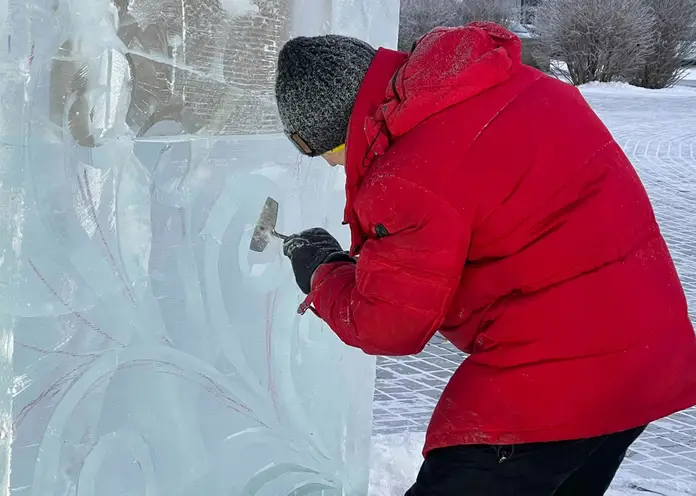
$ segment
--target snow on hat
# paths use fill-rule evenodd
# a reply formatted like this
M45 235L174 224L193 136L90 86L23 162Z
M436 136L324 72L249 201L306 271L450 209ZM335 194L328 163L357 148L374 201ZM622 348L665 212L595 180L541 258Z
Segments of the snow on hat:
M312 156L321 155L345 143L351 112L360 86L376 52L372 46L355 38L335 35L312 37L299 37L289 40L279 53L276 82L276 96L279 113L286 133L304 154Z

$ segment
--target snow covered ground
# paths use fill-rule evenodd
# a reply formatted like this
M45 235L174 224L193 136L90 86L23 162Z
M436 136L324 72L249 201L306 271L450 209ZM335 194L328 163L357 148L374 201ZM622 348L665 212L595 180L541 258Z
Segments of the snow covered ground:
M371 461L372 466L370 496L402 496L412 484L420 466L421 460L420 451L423 445L424 437L423 433L412 433L406 432L401 434L379 435L374 437ZM696 482L674 478L652 478L630 470L631 464L628 460L624 467L617 477L614 485L607 496L645 496L649 494L664 496L690 496L696 494Z
M682 86L692 87L696 87L696 67L689 67L686 71L685 77L678 84Z
M661 227L670 247L685 287L692 312L692 320L696 320L696 191L696 89L686 87L657 91L613 84L609 85L589 85L582 88L583 93L604 120L635 165L652 198ZM463 357L456 349L437 336L421 355L401 359L383 358L378 363L374 413L375 425L370 496L402 496L412 483L422 460L420 453L423 443L423 433L440 392ZM666 496L696 496L696 408L652 425L631 450L609 496L659 495Z
M684 77L677 84L677 86L696 87L696 66L686 68ZM569 80L567 66L565 62L557 60L552 60L552 67L558 77L564 80ZM635 88L639 90L641 88Z

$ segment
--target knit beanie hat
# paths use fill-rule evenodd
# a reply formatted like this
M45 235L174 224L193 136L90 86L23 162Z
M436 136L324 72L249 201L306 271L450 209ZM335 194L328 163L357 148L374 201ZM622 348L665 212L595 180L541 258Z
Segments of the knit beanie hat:
M279 53L276 83L276 96L279 113L287 136L291 138L302 152L311 156L321 155L345 143L351 113L360 86L376 53L372 46L357 39L338 35L326 35L314 37L298 37L288 41Z

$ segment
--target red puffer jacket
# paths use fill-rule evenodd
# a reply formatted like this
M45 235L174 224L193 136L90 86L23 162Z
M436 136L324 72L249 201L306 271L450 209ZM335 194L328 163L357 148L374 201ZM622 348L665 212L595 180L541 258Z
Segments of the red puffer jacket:
M352 254L359 254L358 264L329 264L319 268L307 301L345 343L371 354L404 355L419 353L437 330L471 356L463 362L446 388L430 423L425 450L460 444L511 444L574 439L609 434L642 425L696 404L696 336L688 316L685 296L645 191L627 157L576 89L521 64L519 39L505 29L482 22L463 28L439 28L425 36L410 55L380 49L364 81L352 114L347 145L347 202L345 219L352 231Z

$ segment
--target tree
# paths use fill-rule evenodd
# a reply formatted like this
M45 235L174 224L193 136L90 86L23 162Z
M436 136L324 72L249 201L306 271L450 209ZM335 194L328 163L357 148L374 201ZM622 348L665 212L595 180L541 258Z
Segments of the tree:
M653 20L653 30L652 37L649 42L649 52L641 70L631 82L639 86L655 89L668 87L673 85L681 79L685 73L682 63L691 48L691 43L696 42L696 0L644 0L652 12Z
M432 29L439 26L462 26L474 21L491 21L505 26L512 20L513 12L503 0L402 0L401 4L399 50L409 51L415 41Z
M409 51L415 41L432 29L439 26L457 26L457 9L458 5L456 0L401 0L399 36L399 49L403 51Z
M477 21L490 21L505 26L513 21L514 11L504 0L462 0L458 6L458 22L462 25Z
M563 71L559 63L553 68L577 85L593 81L607 82L633 80L641 73L650 52L650 40L653 34L654 22L652 13L643 0L542 0L538 6L536 18L537 29L553 58L565 63L567 69Z

